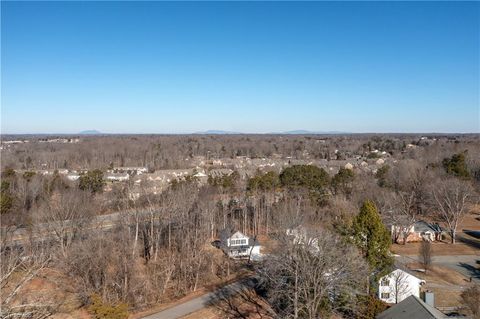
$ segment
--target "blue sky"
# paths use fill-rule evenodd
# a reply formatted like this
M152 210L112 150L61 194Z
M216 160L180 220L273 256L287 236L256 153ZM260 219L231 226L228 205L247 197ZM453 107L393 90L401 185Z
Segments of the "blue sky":
M93 128L108 133L181 133L214 129L244 132L266 132L302 129L320 131L379 132L479 132L479 76L480 2L474 2L112 2L1 2L1 25L2 133L74 133Z

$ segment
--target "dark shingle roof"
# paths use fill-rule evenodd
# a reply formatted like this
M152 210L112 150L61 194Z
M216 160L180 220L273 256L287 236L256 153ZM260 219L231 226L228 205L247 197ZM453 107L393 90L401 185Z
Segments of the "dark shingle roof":
M426 304L422 300L415 296L412 295L407 298L376 316L376 319L442 319L447 318L443 313L431 306Z
M437 224L431 224L425 221L421 220L419 221L418 221L414 224L414 228L415 232L426 232L428 231L434 233L443 231L442 230L442 228Z

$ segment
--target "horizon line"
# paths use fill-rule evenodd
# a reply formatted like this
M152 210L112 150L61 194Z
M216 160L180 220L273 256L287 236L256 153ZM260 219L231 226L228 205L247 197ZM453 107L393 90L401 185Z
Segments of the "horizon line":
M327 131L323 132L319 131L294 132L298 130L275 132L244 132L220 131L212 130L212 132L208 131L202 132L157 132L153 133L143 132L128 133L124 132L117 132L113 133L109 132L85 133L80 132L74 133L34 133L30 132L14 133L0 133L0 136L23 136L28 135L32 136L36 135L43 136L96 136L121 135L360 135L377 134L398 135L400 134L409 135L473 135L480 134L480 132L433 132L403 132L399 131L393 132L377 131L359 132L337 131Z

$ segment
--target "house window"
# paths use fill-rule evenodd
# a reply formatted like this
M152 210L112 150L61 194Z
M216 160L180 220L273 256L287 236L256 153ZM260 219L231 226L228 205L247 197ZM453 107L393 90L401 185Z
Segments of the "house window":
M390 293L381 293L381 299L389 299L390 297Z
M387 278L381 280L381 286L390 286L390 282L389 279L385 279Z
M246 239L234 239L230 241L231 245L245 245L246 243Z

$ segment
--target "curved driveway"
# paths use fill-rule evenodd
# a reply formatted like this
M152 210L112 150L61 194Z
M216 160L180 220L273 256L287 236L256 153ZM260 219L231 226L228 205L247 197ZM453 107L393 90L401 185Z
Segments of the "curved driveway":
M209 306L216 301L222 298L231 296L243 290L251 285L251 281L247 280L241 280L218 289L213 292L207 293L201 296L181 304L172 307L154 314L142 318L145 319L171 319L180 318Z

